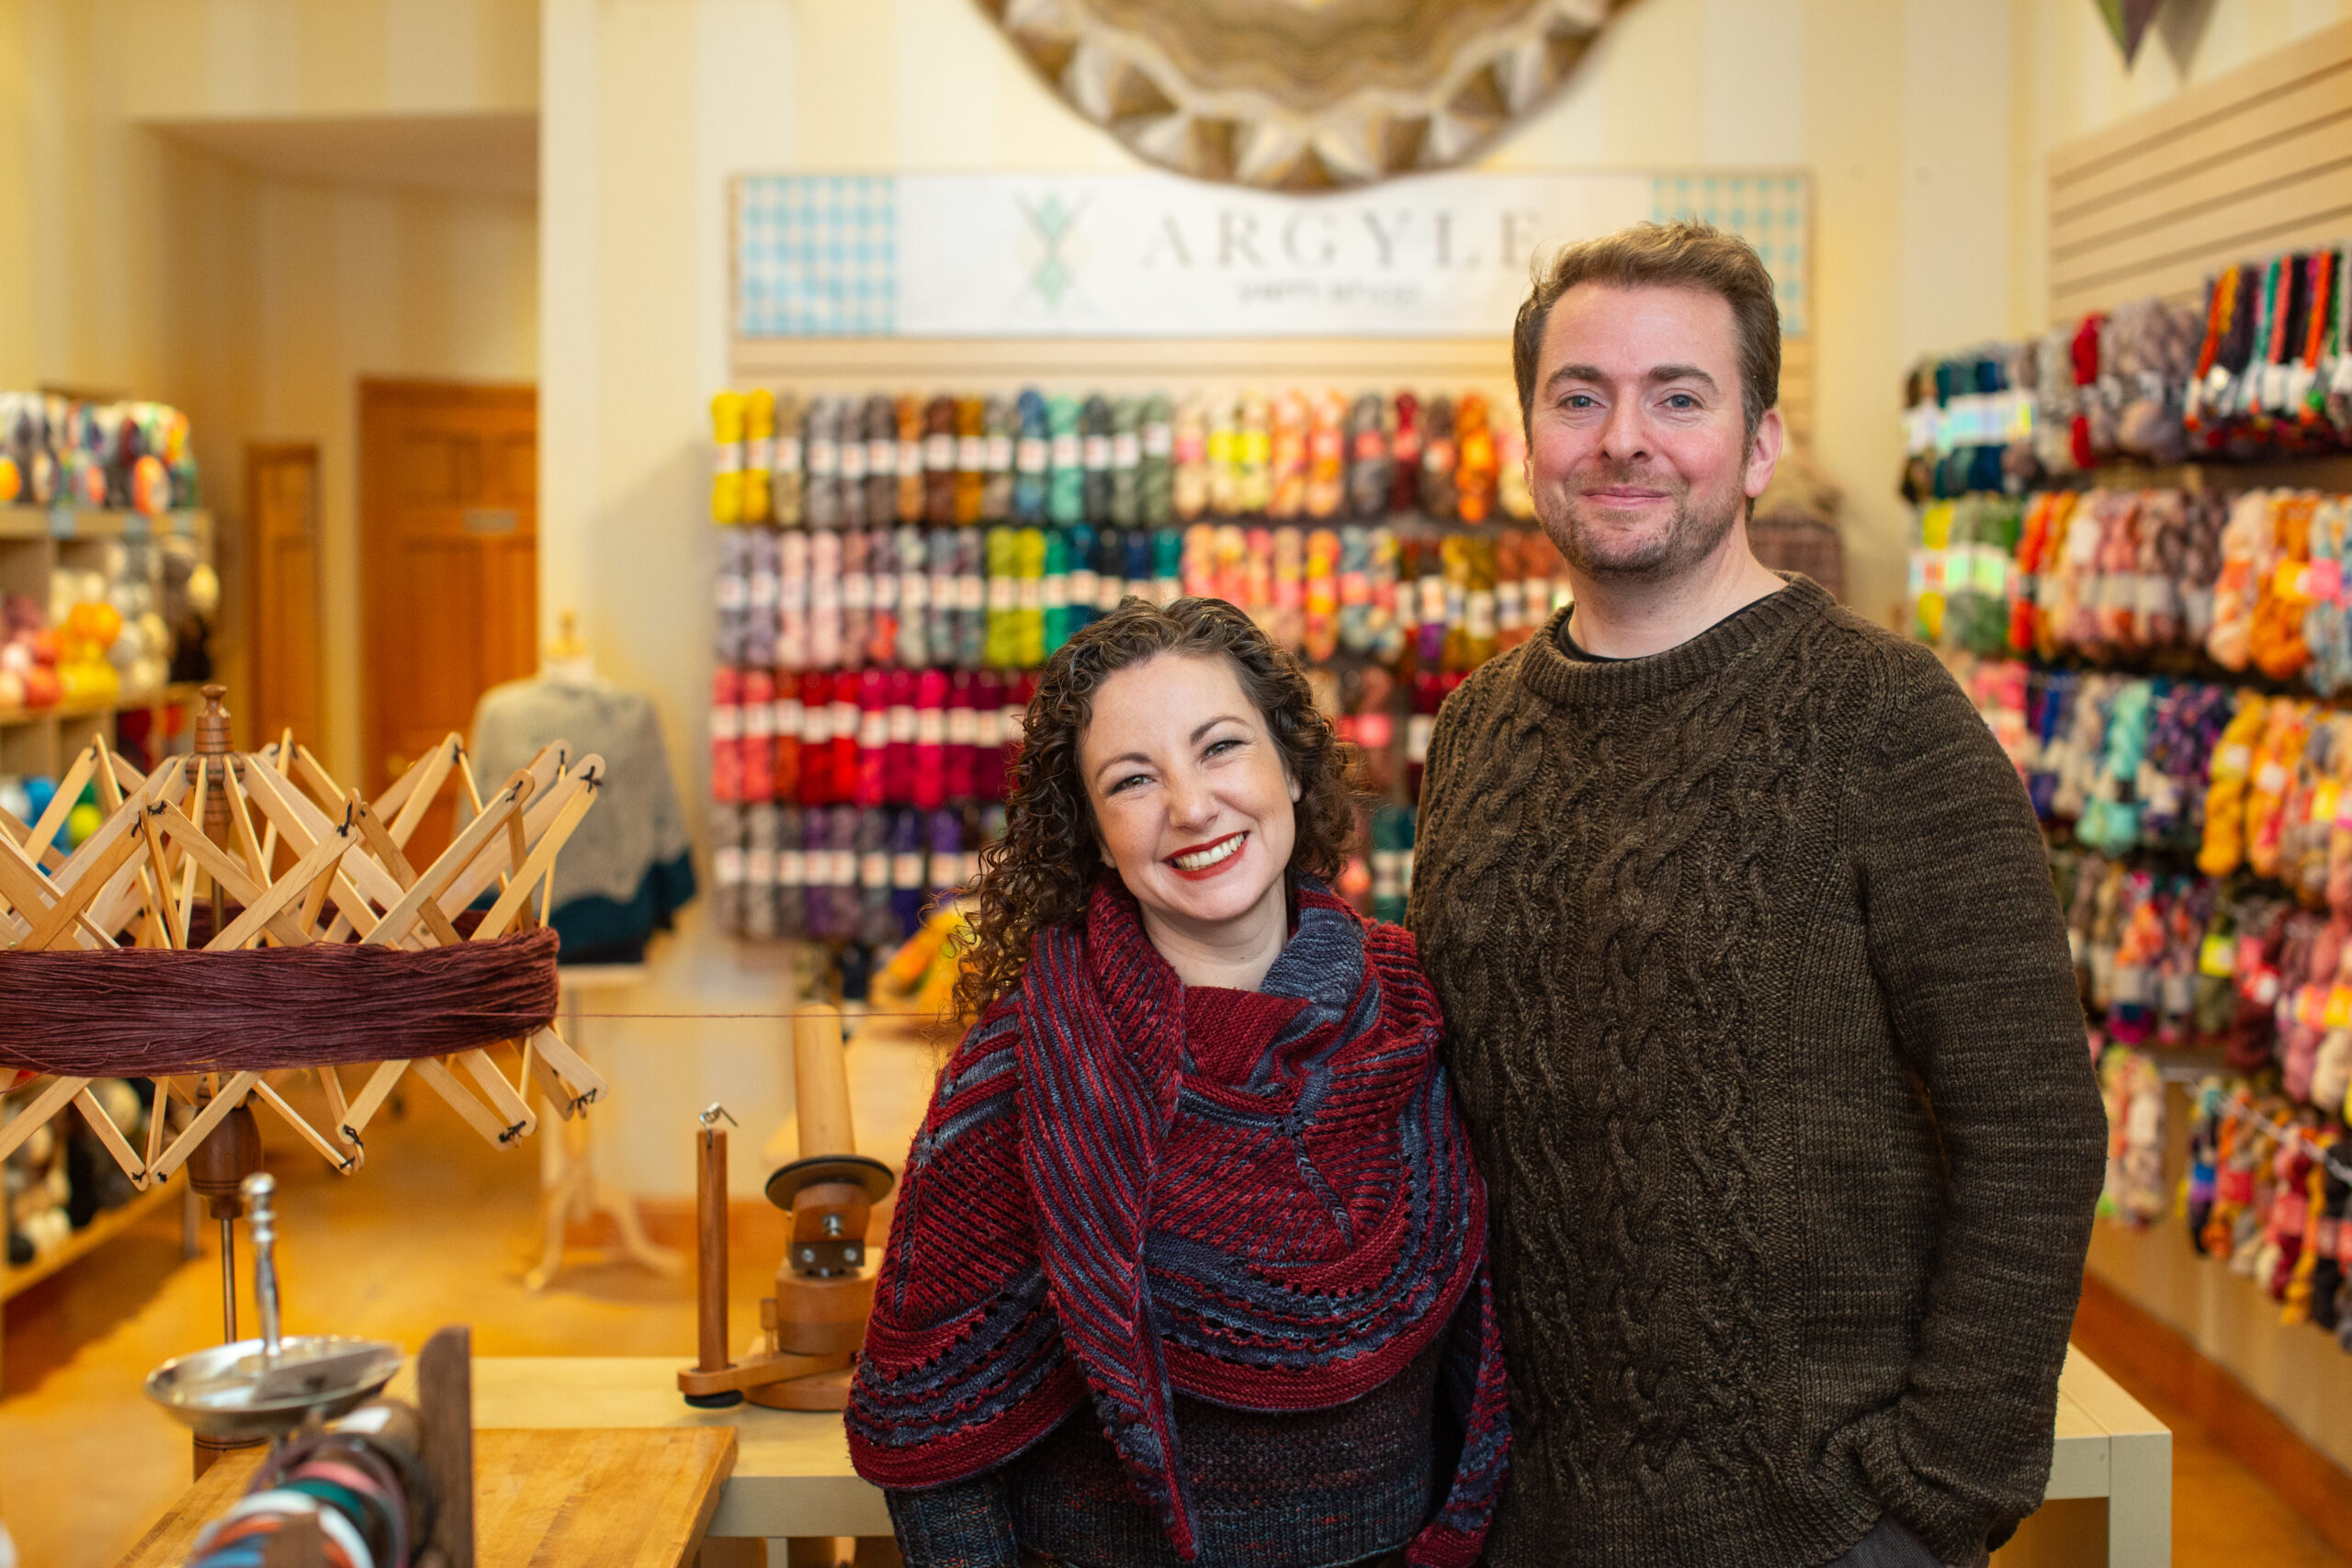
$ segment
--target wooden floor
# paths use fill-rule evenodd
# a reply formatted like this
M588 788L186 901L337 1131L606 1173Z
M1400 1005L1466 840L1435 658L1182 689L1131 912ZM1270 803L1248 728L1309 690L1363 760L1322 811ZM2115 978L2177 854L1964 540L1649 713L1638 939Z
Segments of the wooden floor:
M542 1296L525 1292L521 1277L536 1258L536 1154L492 1151L428 1095L415 1095L403 1119L371 1131L370 1166L355 1179L335 1178L278 1136L272 1168L281 1180L281 1253L289 1331L334 1331L416 1343L444 1322L469 1322L479 1354L691 1355L695 1332L690 1284L617 1266L577 1269ZM156 1362L220 1337L219 1272L209 1233L203 1258L183 1261L175 1210L7 1306L5 1378L0 1388L0 1511L26 1564L40 1568L111 1568L189 1479L187 1437L143 1400L139 1382ZM2179 1568L2352 1568L2193 1418L2109 1363L2110 1371L2176 1431L2176 1562ZM734 1322L753 1325L773 1243L739 1245Z

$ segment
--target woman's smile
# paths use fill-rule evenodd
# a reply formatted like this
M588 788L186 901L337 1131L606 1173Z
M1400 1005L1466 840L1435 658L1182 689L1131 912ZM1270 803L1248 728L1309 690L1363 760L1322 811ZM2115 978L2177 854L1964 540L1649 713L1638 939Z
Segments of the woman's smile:
M1200 880L1214 876L1232 867L1245 846L1249 834L1244 830L1229 834L1209 842L1182 850L1165 858L1166 862L1178 874L1193 880Z

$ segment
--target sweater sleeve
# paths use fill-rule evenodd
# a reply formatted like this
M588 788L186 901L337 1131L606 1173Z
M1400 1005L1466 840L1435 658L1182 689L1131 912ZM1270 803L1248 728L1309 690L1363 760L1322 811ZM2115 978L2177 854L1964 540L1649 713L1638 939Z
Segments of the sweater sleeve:
M2106 1128L2066 940L2038 825L2015 771L1955 682L1923 649L1897 653L1874 765L1852 771L1861 888L1871 956L1900 1047L1923 1082L1947 1166L1947 1204L1905 1393L1855 1433L1857 1456L1882 1501L1949 1563L1973 1561L1989 1531L2034 1509L2048 1482L2056 1393L2104 1168Z
M1415 837L1417 856L1442 827L1445 809L1452 800L1455 756L1474 698L1469 682L1444 699L1434 717L1416 811ZM1417 880L1408 890L1406 927L1418 939L1426 928L1426 885Z

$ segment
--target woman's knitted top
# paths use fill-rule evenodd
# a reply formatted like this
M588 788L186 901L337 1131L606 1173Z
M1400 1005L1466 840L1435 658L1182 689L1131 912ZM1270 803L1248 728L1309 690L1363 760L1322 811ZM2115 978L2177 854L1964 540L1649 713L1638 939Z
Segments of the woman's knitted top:
M1200 1562L1226 1568L1334 1568L1396 1551L1428 1522L1453 1471L1451 1420L1438 1389L1445 1340L1428 1347L1397 1375L1367 1394L1329 1410L1264 1413L1231 1409L1177 1393L1171 1410L1201 1540ZM1181 1561L1158 1517L1141 1501L1091 1405L1080 1405L1044 1438L999 1468L968 1481L922 1490L890 1490L885 1494L908 1568L1012 1568L1022 1550L1080 1568L1180 1568ZM1466 1295L1457 1315L1475 1314L1476 1297Z
M1973 1559L1990 1529L2035 1507L2049 1474L2055 1393L2103 1170L2105 1127L2064 931L2036 823L2011 763L1933 654L1860 621L1804 578L1668 652L1621 662L1577 660L1563 647L1565 620L1472 675L1438 716L1422 799L1409 920L1449 1022L1447 1055L1492 1195L1495 1275L1510 1374L1514 1470L1486 1548L1497 1566L1789 1568L1831 1561L1891 1511L1950 1562Z
M1150 944L1125 892L1098 890L1082 931L1043 931L1018 988L975 1025L944 1070L912 1152L846 1421L859 1473L891 1490L930 1489L993 1472L1045 1438L1083 1404L1118 1455L1128 1488L1161 1531L1156 1552L1206 1562L1267 1561L1250 1544L1271 1526L1233 1516L1223 1483L1210 1517L1195 1504L1193 1478L1248 1458L1189 1454L1177 1397L1271 1417L1366 1403L1376 1427L1425 1351L1442 1364L1459 1457L1402 1532L1326 1530L1317 1538L1356 1556L1409 1542L1415 1562L1465 1565L1477 1556L1509 1446L1500 1353L1484 1269L1484 1193L1436 1055L1442 1025L1403 931L1365 922L1317 884L1297 889L1297 926L1259 993L1185 987ZM1260 1454L1268 1498L1327 1527L1349 1508L1342 1477L1267 1437ZM1439 1440L1425 1418L1419 1450L1401 1461L1426 1480ZM1074 1550L1079 1562L1156 1561Z

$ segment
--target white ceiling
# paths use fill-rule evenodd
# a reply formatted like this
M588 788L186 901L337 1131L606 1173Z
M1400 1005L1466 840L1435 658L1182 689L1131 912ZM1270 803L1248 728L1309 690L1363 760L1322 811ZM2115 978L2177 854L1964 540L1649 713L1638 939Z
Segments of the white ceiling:
M525 197L536 196L538 183L537 116L530 113L291 117L238 119L160 120L148 122L165 134L265 175L302 180Z

